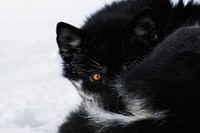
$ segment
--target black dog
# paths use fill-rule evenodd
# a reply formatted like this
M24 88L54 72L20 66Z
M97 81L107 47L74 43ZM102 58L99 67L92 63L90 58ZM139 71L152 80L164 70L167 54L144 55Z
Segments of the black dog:
M133 0L120 2L107 6L93 15L88 20L82 28L78 29L70 25L61 22L57 26L57 40L60 52L64 62L64 76L71 80L77 88L83 98L82 104L80 108L77 112L73 112L66 123L61 126L60 132L67 133L75 133L114 132L151 132L156 133L165 131L164 127L166 126L168 132L174 132L185 131L178 127L184 114L180 114L180 120L175 122L171 115L166 115L172 110L175 112L176 107L180 109L175 102L171 106L170 102L178 99L172 90L161 89L159 93L158 88L172 82L171 88L178 89L176 93L180 92L180 88L176 87L177 83L180 83L177 77L173 80L173 77L169 76L166 82L159 82L160 75L153 77L153 75L146 75L150 72L156 74L150 71L153 67L147 68L148 65L152 66L156 63L151 63L147 61L152 59L148 55L156 45L178 28L183 25L190 25L197 22L200 17L200 7L191 3L184 7L182 1L173 8L168 0ZM170 65L170 61L163 66L157 64L158 72L163 73L164 79L166 76L166 69L173 74L171 66L164 68L164 66ZM171 40L171 38L178 38L176 34L165 40ZM155 60L163 59L160 53ZM178 40L174 44L178 46L181 42ZM169 53L165 58L170 60ZM175 115L174 118L178 117L176 113L171 113ZM168 45L162 42L158 47L161 45ZM158 53L154 51L152 55ZM162 52L165 50L157 50ZM184 63L183 59L180 63ZM160 92L164 92L161 96ZM169 51L172 50L169 46ZM188 123L190 120L186 119ZM168 123L171 119L172 122ZM191 44L189 42L185 44ZM161 124L166 122L167 124ZM190 35L195 36L195 34Z
M200 88L199 90L200 82L200 26L195 26L193 27L186 27L180 29L167 38L160 44L155 49L149 56L129 71L123 74L119 79L116 86L118 93L123 99L129 114L118 113L110 112L102 108L102 104L99 95L96 94L85 96L81 106L77 111L72 113L67 122L62 125L60 129L60 133L92 133L96 132L111 133L182 133L198 133L200 128L200 106L199 102L200 98Z

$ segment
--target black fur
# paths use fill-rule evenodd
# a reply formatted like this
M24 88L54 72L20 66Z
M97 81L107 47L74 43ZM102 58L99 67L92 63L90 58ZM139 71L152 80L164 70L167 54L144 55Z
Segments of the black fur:
M144 60L140 63L135 66L131 71L127 73L122 76L122 81L124 85L121 91L125 92L129 95L133 95L137 94L137 97L144 98L148 98L148 103L152 106L154 110L168 110L167 116L163 119L166 123L161 126L162 130L167 130L162 132L167 132L184 133L188 132L192 133L196 133L200 131L200 116L198 112L200 111L199 99L200 97L200 88L199 90L200 82L200 26L195 26L193 27L189 27L181 28L166 39L162 43L158 45L152 53ZM160 130L155 132L161 132Z
M197 89L199 77L198 75L199 59L198 48L199 36L199 27L195 28L184 28L173 34L173 32L183 26L196 24L200 17L200 6L189 3L185 8L181 1L177 6L173 7L168 0L128 0L114 3L106 6L91 16L86 22L84 26L79 29L71 25L61 22L57 26L57 40L61 56L64 62L64 76L73 82L81 82L81 88L77 88L84 100L84 95L96 95L101 98L96 99L103 109L109 112L125 115L131 115L127 108L127 104L125 100L125 95L136 96L140 98L148 98L148 103L154 110L165 110L169 111L169 115L162 119L148 119L132 123L125 126L116 123L101 132L111 133L134 132L165 133L169 132L176 133L188 131L190 127L197 129L199 116L195 119L192 111L199 112L197 104L199 94ZM83 105L78 111L73 113L69 116L68 121L60 127L60 133L93 133L99 131L102 125L95 124L89 117ZM99 74L102 78L98 81L93 81L93 74ZM163 43L159 44L170 34L172 35L166 39ZM189 36L184 42L183 40L187 34ZM187 118L183 118L184 114L187 114ZM117 87L118 84L122 84L121 87ZM157 48L151 53L155 46ZM187 65L191 63L195 66ZM185 127L189 123L193 124ZM192 92L188 91L190 87ZM193 49L195 46L197 49Z

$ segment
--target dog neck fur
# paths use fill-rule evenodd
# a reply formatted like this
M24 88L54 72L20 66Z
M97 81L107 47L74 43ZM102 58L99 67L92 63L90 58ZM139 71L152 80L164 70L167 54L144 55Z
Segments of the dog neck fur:
M121 114L108 111L103 108L102 100L102 96L101 98L100 95L92 93L87 93L83 91L81 87L82 81L81 80L77 81L72 81L79 93L82 98L82 102L80 106L81 110L82 110L86 113L87 117L94 126L97 127L99 133L100 132L109 128L109 127L118 126L116 125L122 126L126 126L133 123L134 122L146 119L160 119L164 117L165 112L163 111L153 111L149 108L146 108L147 103L147 99L136 99L128 96L124 97L124 101L126 105L127 111L130 115L125 114Z
M108 111L103 108L103 104L101 104L101 98L99 95L93 94L83 96L84 92L82 95L83 99L81 106L83 109L87 114L89 119L95 124L93 125L98 125L103 128L100 130L110 127L118 125L121 126L126 126L134 122L145 119L159 119L164 117L164 112L153 112L147 109L145 109L142 107L144 104L145 100L141 99L136 99L132 101L130 105L127 105L127 109L131 112L131 115L122 114L111 112Z

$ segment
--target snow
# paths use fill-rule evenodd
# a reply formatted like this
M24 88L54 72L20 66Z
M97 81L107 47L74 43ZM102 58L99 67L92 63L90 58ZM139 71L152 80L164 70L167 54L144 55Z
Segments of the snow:
M56 37L55 32L56 22L63 21L72 24L75 26L80 27L83 23L85 19L89 14L102 7L103 4L112 2L114 0L36 0L0 0L0 14L1 18L0 27L0 133L56 133L59 125L64 121L67 114L72 110L76 108L80 101L80 98L72 84L66 79L62 77L62 62L58 54L58 50L55 38Z

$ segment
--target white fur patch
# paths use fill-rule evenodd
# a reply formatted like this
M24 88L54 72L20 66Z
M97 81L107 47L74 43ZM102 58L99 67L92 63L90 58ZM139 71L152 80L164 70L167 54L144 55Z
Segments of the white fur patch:
M148 101L148 97L146 98L140 98L139 94L134 95L133 93L127 92L124 89L123 81L119 81L121 80L119 79L115 81L115 87L118 91L119 95L120 95L125 99L123 99L125 103L126 109L126 111L130 113L133 117L137 117L138 119L142 118L143 119L153 118L157 119L165 117L167 112L169 111L165 110L154 110L150 105ZM131 120L130 122L132 122Z
M152 112L149 110L139 110L142 108L138 107L142 105L143 104L139 104L144 102L142 99L142 101L138 99L138 101L131 101L136 103L132 105L134 106L138 106L132 108L132 115L118 114L119 113L110 112L104 109L103 108L101 104L101 98L97 95L89 95L91 96L86 96L82 104L83 109L87 112L88 116L88 117L94 124L94 126L101 127L98 132L101 132L102 130L106 130L107 128L119 125L121 126L125 126L137 121L152 118L156 118L154 119L162 118L164 117L163 112ZM139 105L136 105L137 104Z
M76 88L79 94L83 100L88 99L86 100L92 101L90 100L94 98L90 95L85 93L87 92L84 92L84 89L83 91L82 86L83 80L79 79L78 81L72 80L71 81L72 83Z
M146 99L140 99L129 98L125 99L126 101L126 107L128 112L135 116L138 116L144 118L154 118L156 119L165 117L165 115L167 111L153 111L153 109L149 106L148 105L148 100Z
M189 2L193 1L191 2L195 5L199 5L200 4L200 0L183 0L184 6L186 6ZM172 4L174 8L177 4L178 6L178 3L182 0L170 0L170 1Z
M166 111L153 111L149 106L148 108L148 103L147 99L143 99L135 98L126 94L123 92L121 92L125 94L124 100L126 105L127 112L131 113L129 115L111 112L108 111L104 109L102 104L101 103L101 97L97 94L91 93L87 93L83 91L81 86L83 81L79 80L80 81L72 81L72 82L76 87L83 100L82 99L81 108L88 114L87 118L90 119L92 125L93 123L97 128L97 132L101 132L108 129L109 127L118 126L126 126L133 123L134 122L146 119L160 119L164 117L165 117L165 115ZM123 87L119 82L116 86L118 88Z
M82 87L82 82L84 81L80 80L76 81L74 80L70 80L74 86L78 89L81 89Z

